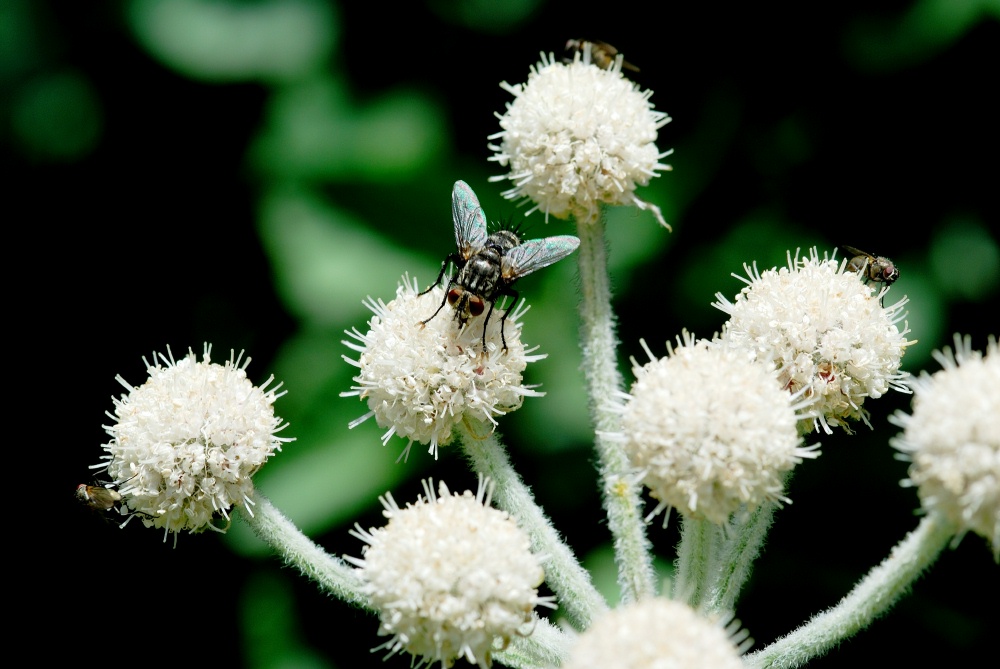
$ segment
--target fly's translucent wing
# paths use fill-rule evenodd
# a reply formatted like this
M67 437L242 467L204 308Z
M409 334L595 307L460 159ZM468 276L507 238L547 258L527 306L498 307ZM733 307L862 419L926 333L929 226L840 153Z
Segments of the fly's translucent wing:
M485 245L487 238L487 223L484 212L473 190L463 181L459 180L454 183L452 199L452 209L456 242L458 250L463 258L468 259L481 249Z
M867 252L861 250L855 247L850 246L846 245L841 245L842 249L853 256L864 256L874 261L875 256Z
M584 53L588 44L591 46L591 62L601 68L606 70L611 68L619 52L615 47L605 42L597 40L585 40L569 39L566 44L565 49ZM626 61L622 60L622 70L630 70L636 72L640 72L639 68Z
M578 238L567 235L550 237L541 239L529 240L507 252L501 259L501 273L504 278L511 281L531 273L556 262L572 253L581 244Z

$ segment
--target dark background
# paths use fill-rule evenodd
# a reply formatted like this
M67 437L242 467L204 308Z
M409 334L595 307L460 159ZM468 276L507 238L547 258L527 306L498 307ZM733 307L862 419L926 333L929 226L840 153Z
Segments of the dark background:
M287 341L308 327L274 288L279 273L258 233L258 198L282 175L253 162L248 149L265 126L270 102L287 83L251 76L199 77L152 53L129 18L142 3L7 2L0 20L5 35L2 155L6 186L10 290L17 316L7 321L18 378L15 444L31 449L30 465L9 472L13 493L43 504L18 505L18 534L29 541L29 579L11 586L25 593L24 610L46 627L45 641L30 652L40 658L231 666L358 666L377 643L375 619L330 600L272 558L240 555L216 535L181 536L178 548L134 524L122 529L73 503L73 490L98 460L118 375L140 384L145 370L141 358L171 346L176 355L213 341L220 362L231 348L252 354L251 378L266 380ZM644 336L656 353L685 326L707 337L723 320L709 305L716 290L734 295L741 263L782 264L788 248L848 243L894 257L903 275L890 296L910 295L914 346L906 368L936 370L928 351L949 343L952 332L970 333L978 350L997 329L997 266L934 262L935 249L964 236L996 255L998 204L996 71L1000 60L998 15L933 15L930 2L843 3L821 9L790 3L738 7L685 3L587 6L554 0L486 19L465 16L458 3L344 3L335 7L335 39L324 65L348 90L358 108L371 108L388 90L413 90L433 101L447 144L420 166L304 178L318 194L432 265L450 248L446 197L455 178L467 179L498 216L521 215L485 177L499 172L485 145L509 96L497 83L522 81L541 50L559 52L567 37L598 38L616 45L642 71L633 77L674 120L660 131L659 148L676 148L668 172L638 194L662 206L675 230L615 277L623 353L645 360L637 341ZM889 413L909 407L909 396L895 393L869 406L877 430L821 438L825 455L798 475L737 614L761 647L836 601L915 524L916 494L897 485L906 470L886 445ZM989 548L981 537L969 536L943 557L890 614L811 667L838 667L881 656L901 666L947 658L949 665L967 664L991 651L1000 579ZM539 412L510 426L512 456L539 499L582 555L604 544L589 445L571 435L559 450L534 451L530 440L558 429ZM434 463L416 446L394 496L412 500L423 474L475 485L454 452ZM317 538L333 553L360 554L348 526L381 524L373 495L366 511L327 527ZM369 274L358 275L355 303L382 290L408 269L372 256ZM677 530L649 529L659 554L669 560ZM353 318L323 326L331 338L364 322ZM399 450L372 442L371 457L393 461ZM67 101L47 104L39 90L69 90ZM626 221L644 235L656 227L651 216ZM337 405L345 425L361 407ZM556 300L575 302L568 283ZM386 666L407 667L408 658L392 658Z

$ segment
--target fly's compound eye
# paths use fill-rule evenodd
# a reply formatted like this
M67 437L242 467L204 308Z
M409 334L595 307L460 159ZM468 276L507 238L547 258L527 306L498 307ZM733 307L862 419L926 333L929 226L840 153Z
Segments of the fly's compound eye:
M468 304L468 312L474 317L481 315L483 313L485 304L483 299L482 299L477 296L470 296Z
M896 281L899 274L898 269L892 266L883 270L883 280L886 284L890 284Z
M456 305L461 299L464 291L458 287L454 287L447 293L447 300L450 306L455 307Z

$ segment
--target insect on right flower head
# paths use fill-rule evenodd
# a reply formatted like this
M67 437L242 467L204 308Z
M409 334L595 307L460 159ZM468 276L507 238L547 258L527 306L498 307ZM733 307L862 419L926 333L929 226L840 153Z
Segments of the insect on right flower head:
M899 278L899 270L890 259L882 256L876 256L851 246L843 245L840 247L850 255L847 267L848 271L859 273L866 282L884 283L887 287Z

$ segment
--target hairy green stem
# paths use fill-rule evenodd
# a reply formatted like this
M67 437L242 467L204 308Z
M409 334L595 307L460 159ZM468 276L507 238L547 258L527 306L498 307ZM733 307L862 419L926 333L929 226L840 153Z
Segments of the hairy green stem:
M721 540L721 528L708 520L685 517L681 520L681 539L677 552L673 599L683 601L696 609L700 608L707 596L711 583L714 579L716 560Z
M603 502L614 541L614 549L623 601L632 601L656 594L650 542L647 537L638 484L629 474L629 463L626 455L619 445L606 437L606 433L620 431L620 418L608 401L623 389L623 380L618 368L616 350L615 319L612 311L603 222L598 211L591 219L579 221L577 227L580 243L578 259L582 298L580 308L583 363L592 418L596 432L595 445L597 451Z
M361 594L361 580L354 574L355 570L342 560L329 554L305 535L264 496L255 490L252 499L254 503L251 514L246 508L237 514L254 532L257 536L283 557L286 564L296 569L319 584L323 590L351 604L364 608L370 608L367 597Z
M582 630L588 628L594 617L607 609L606 603L593 585L589 574L580 564L568 546L562 540L548 518L537 504L530 490L513 468L505 450L494 432L483 438L477 437L464 422L455 430L473 469L493 480L495 484L494 499L498 507L507 511L530 537L533 551L546 557L543 564L547 583L557 596L561 607L577 629ZM482 426L484 433L489 429Z
M495 654L495 658L505 666L514 669L545 669L561 666L567 657L571 639L569 635L559 629L544 619L538 619L531 633L526 636L513 638L507 648Z
M731 521L717 556L717 568L713 570L713 578L701 603L702 610L711 613L731 613L735 611L737 598L751 573L753 564L761 551L768 532L773 522L774 512L780 507L776 502L768 501L763 503L742 521Z
M921 574L932 565L954 535L954 528L935 517L928 516L923 518L918 527L897 544L886 559L872 570L834 607L813 617L809 622L764 648L744 657L745 665L753 669L775 668L790 669L801 666L819 656L868 625L891 608Z

